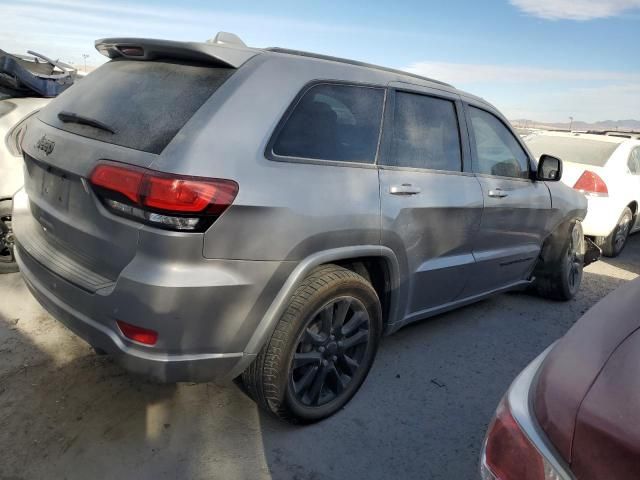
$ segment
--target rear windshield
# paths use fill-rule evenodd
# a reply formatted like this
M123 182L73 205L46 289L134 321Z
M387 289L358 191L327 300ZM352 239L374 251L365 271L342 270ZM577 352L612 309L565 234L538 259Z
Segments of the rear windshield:
M562 137L539 135L534 135L526 139L527 145L538 159L543 154L551 155L559 158L565 162L575 163L601 167L604 166L619 144L615 143L582 138L578 137Z
M219 88L235 69L188 64L175 61L152 61L112 60L96 70L55 100L41 112L41 120L65 131L113 144L157 154L161 152L184 125L214 92ZM96 122L114 132L70 121L62 122L58 116L61 112Z

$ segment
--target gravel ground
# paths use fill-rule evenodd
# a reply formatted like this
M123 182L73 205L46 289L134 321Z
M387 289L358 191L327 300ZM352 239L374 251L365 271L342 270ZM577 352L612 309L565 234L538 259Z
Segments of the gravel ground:
M625 281L640 275L640 236L636 236L619 259L601 261L586 269L582 290L576 299L567 303L549 302L527 294L507 294L410 326L385 339L367 382L345 410L320 424L302 428L286 426L261 413L235 386L221 387L210 384L155 385L129 375L107 357L94 355L90 348L45 313L27 291L18 273L0 277L0 479L99 479L103 478L168 479L182 478L245 479L263 478L286 479L477 479L478 456L484 433L499 399L516 374L543 349L560 336L595 302Z

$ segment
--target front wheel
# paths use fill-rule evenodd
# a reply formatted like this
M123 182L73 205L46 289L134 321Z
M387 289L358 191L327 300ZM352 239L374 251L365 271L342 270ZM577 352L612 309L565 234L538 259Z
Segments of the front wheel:
M292 423L309 423L321 420L337 412L352 398L364 381L374 361L382 328L381 308L377 294L369 282L356 273L336 265L325 265L314 270L296 290L268 343L263 348L256 360L240 377L241 388L262 407L279 418Z
M602 250L604 256L611 257L617 257L621 253L625 246L632 227L633 219L633 213L629 207L625 207L616 226L610 234L606 237L596 237L596 243Z
M539 294L543 297L555 300L567 301L575 297L580 287L583 275L584 259L584 239L582 229L580 223L574 223L570 228L568 234L555 255L549 259L549 266L545 269L545 273L536 279L535 286Z

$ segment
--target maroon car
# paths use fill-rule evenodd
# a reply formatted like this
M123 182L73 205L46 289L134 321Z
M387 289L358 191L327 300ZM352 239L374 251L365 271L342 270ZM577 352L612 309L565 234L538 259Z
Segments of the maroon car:
M540 355L518 376L501 402L486 437L481 460L482 480L638 480L640 474L640 279L626 284L603 299L584 315L565 336Z

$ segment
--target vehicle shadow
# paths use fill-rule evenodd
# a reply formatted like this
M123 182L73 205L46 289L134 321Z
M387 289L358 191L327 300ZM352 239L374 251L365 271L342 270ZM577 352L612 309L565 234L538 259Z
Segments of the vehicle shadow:
M129 374L107 356L97 356L90 347L48 315L29 294L19 274L0 278L0 410L0 450L2 454L0 465L0 479L60 478L71 479L133 478L140 479L211 478L256 478L269 476L264 459L256 406L232 385L223 388L208 384L156 384Z

